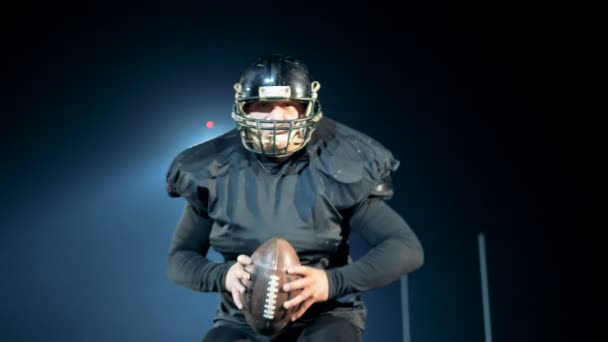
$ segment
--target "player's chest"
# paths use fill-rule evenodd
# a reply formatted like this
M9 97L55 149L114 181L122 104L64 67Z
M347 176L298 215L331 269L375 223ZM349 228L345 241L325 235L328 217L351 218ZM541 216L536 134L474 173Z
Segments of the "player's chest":
M340 225L342 218L326 195L322 182L306 169L301 174L278 176L259 174L249 171L232 174L217 180L214 198L211 198L209 214L215 221L210 237L212 245L217 249L232 248L236 246L240 249L255 248L261 243L273 237L284 237L300 251L311 250L326 250L330 252L337 248L342 238Z

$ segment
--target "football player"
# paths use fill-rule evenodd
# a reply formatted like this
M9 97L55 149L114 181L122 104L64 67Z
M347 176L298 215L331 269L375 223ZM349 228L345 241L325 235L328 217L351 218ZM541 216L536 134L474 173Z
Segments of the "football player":
M300 294L285 302L285 307L298 307L289 324L275 340L296 341L361 341L368 312L361 296L364 291L385 286L420 268L424 261L423 249L417 236L403 218L386 203L393 195L391 179L399 164L390 151L372 138L324 115L319 100L320 83L313 79L307 67L297 59L277 54L260 58L245 69L235 87L235 97L232 112L236 127L221 136L183 150L173 160L166 174L167 193L171 196L185 198L185 208L175 230L169 252L168 275L176 284L198 291L220 293L221 299L213 324L203 341L268 341L267 337L256 334L245 320L238 294L245 290L251 275L246 270L251 254L264 242L275 237L287 239L297 251L301 265L288 271L303 277L283 286L285 291L301 290ZM370 250L361 258L353 262L349 254L349 236L354 231L370 244ZM212 262L206 256L210 247L221 253L225 262Z

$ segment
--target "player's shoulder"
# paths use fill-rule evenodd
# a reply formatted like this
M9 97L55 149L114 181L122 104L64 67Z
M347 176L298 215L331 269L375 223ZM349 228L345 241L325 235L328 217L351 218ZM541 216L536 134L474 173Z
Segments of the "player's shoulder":
M394 156L391 150L371 136L338 121L325 117L319 123L315 132L317 140L315 145L323 170L332 174L337 180L345 182L354 182L365 176L370 177L377 181L381 181L397 169L400 163Z
M173 158L166 172L166 184L168 194L173 197L178 197L185 186L183 179L187 177L190 179L204 179L212 177L216 174L223 163L235 149L235 143L239 142L239 138L237 130L233 129L221 135L209 140L187 147L176 154Z
M398 168L400 164L391 151L376 139L343 123L324 117L317 126L315 131L316 139L312 144L314 160L315 167L324 177L326 186L336 204L345 207L358 203L369 196L379 196L389 199L392 195L392 175Z

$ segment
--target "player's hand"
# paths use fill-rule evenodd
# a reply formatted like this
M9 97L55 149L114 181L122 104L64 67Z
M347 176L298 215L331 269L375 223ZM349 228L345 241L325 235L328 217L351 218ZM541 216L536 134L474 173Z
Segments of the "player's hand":
M327 300L329 296L329 282L325 270L306 266L296 266L288 269L288 274L298 274L304 277L286 284L282 287L286 291L290 291L298 289L301 289L301 293L294 298L284 303L286 309L300 305L298 310L290 319L294 321L302 316L308 309L311 305L317 302L322 302Z
M232 293L232 297L235 303L240 310L243 306L240 299L240 294L244 293L248 284L250 280L250 273L247 272L246 267L247 266L252 264L252 261L250 257L246 255L239 255L237 258L237 262L232 265L229 269L226 276L225 281L225 285L227 290Z

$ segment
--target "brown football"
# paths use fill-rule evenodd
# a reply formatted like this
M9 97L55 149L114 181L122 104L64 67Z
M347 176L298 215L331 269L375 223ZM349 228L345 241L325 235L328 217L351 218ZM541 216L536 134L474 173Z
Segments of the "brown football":
M287 269L300 264L299 258L295 250L289 242L280 238L274 238L267 241L257 248L251 257L253 263L245 269L251 274L251 280L245 293L241 294L242 310L246 319L252 328L261 335L271 336L276 335L284 329L290 321L291 316L297 311L298 307L284 308L283 304L290 299L298 295L301 290L296 290L287 292L282 289L283 285L300 278L302 276L287 274Z

